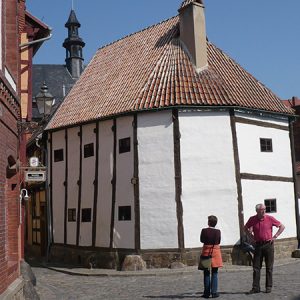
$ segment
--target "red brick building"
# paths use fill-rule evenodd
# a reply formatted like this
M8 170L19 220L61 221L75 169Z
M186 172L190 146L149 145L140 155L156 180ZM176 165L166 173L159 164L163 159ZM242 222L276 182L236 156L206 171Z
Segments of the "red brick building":
M20 157L20 150L25 149L24 141L20 137L20 132L18 124L21 120L30 121L28 111L31 109L26 100L30 94L31 86L31 75L32 57L42 43L38 42L33 45L21 46L22 43L44 37L48 33L49 29L45 26L36 26L37 20L25 11L25 0L0 0L0 298L13 294L22 299L22 290L23 282L20 276L20 262L23 257L23 231L20 213L20 190L22 187L22 177L19 171L19 165L22 165L22 154Z

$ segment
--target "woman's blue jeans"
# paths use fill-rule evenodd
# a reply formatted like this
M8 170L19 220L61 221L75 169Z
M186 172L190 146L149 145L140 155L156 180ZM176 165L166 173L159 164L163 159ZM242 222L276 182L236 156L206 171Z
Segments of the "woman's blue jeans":
M218 268L212 268L212 273L210 278L210 269L205 269L204 272L204 295L206 296L210 296L210 294L216 294L218 289Z

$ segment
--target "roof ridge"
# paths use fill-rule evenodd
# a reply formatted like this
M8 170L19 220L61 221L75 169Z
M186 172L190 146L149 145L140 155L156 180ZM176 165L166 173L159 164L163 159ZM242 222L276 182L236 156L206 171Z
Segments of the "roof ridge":
M114 41L104 45L100 47L99 47L97 51L101 50L116 43L134 35L142 32L147 30L151 28L162 24L178 17L178 15L175 16L171 17L170 17L167 19L161 21L155 24L153 24L140 30L127 35L120 38Z

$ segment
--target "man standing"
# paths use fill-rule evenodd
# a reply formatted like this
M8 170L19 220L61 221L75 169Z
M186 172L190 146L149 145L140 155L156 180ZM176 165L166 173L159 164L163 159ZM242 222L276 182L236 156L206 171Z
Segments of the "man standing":
M272 278L274 258L274 240L282 233L285 228L283 224L270 215L266 215L266 209L265 205L261 204L257 204L255 208L256 208L256 215L250 217L248 221L245 226L245 230L247 235L254 239L255 243L255 250L253 260L253 285L250 294L259 293L260 291L260 274L262 266L263 259L265 259L266 271L266 293L270 293L272 289ZM272 232L273 226L277 227L278 231L273 236Z

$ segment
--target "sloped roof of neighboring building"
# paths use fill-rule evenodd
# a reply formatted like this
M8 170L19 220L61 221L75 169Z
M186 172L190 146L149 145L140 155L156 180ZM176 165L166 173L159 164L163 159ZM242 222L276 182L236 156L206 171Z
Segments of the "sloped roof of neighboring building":
M25 11L25 17L26 25L31 27L34 28L34 35L33 40L38 40L46 37L50 35L51 30L50 27L40 20L31 14L27 11ZM43 43L43 41L42 41L32 44L33 50L33 57L35 54Z
M296 106L300 106L300 99L296 97L292 97L292 99L284 100L281 101L288 107L293 108L295 108Z
M174 17L165 21L119 40L100 49L97 52L48 125L46 129L52 129L69 126L132 111L183 105L212 106L235 106L269 111L286 114L293 114L293 110L285 106L278 97L223 52L211 43L207 41L208 53L208 68L197 74L179 39L179 17Z
M75 83L77 79L73 79L70 74L65 65L38 64L34 64L32 70L32 89L33 97L39 93L42 85L45 82L48 88L48 91L54 96L55 100L55 105L52 109L54 112L60 104L64 98L69 92ZM35 103L33 103L32 111L32 115L33 119L38 119L42 118L37 109Z

